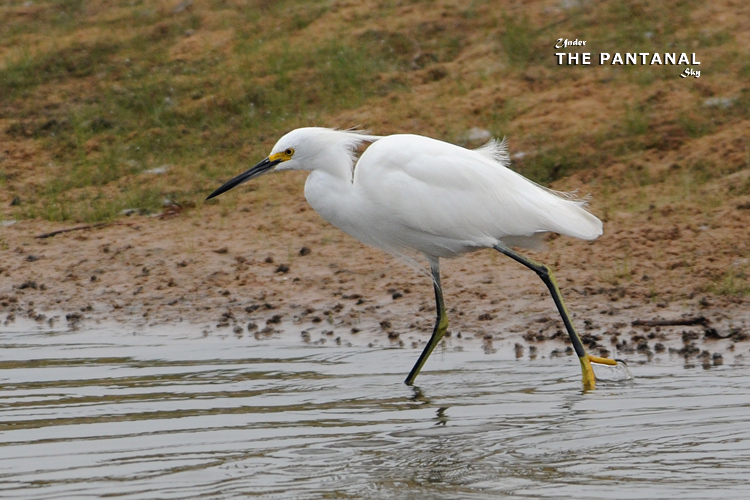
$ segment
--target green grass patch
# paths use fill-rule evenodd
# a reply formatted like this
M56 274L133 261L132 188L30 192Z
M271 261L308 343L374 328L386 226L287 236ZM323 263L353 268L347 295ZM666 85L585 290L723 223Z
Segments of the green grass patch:
M715 282L712 288L713 293L720 295L735 297L744 297L750 295L750 270L747 264L743 266L734 266L726 271L720 281Z
M601 280L613 286L618 286L624 282L630 282L632 279L634 273L628 257L617 262L609 270L601 272Z
M161 189L157 187L139 186L126 189L120 196L108 196L103 191L89 192L79 192L75 194L70 191L59 191L53 186L49 186L47 195L41 198L39 203L23 205L16 210L16 217L20 219L31 218L40 218L55 222L81 222L92 223L111 220L121 215L127 210L132 210L140 214L151 214L161 212L164 202L164 196Z
M35 55L27 48L22 48L17 55L0 70L0 92L7 96L13 97L19 94L24 95L37 86L56 81L87 77L98 71L104 70L112 55L118 51L120 45L110 42L97 42L92 44L77 43L65 48L52 52Z
M16 159L31 151L43 152L44 164L32 162L36 179L47 177L47 183L18 182L27 159L17 160L10 175L0 171L0 187L17 192L24 203L16 209L20 215L58 220L107 220L126 208L157 210L165 195L195 201L220 179L226 179L263 156L282 133L302 125L348 126L340 121L355 116L392 130L417 131L458 140L473 125L509 135L512 143L523 144L527 154L513 165L535 181L546 184L580 169L593 169L617 162L636 165L643 150L679 148L688 140L711 134L750 115L750 91L730 96L730 105L705 105L711 84L696 87L677 109L655 94L670 91L666 77L683 84L672 67L623 66L607 72L593 67L555 67L552 44L558 37L588 39L592 52L691 51L695 40L699 48L712 47L711 70L741 76L750 73L743 48L737 48L731 32L690 28L690 16L698 2L678 0L661 3L600 3L560 7L553 16L543 16L539 9L513 6L503 13L493 2L475 0L467 4L383 1L368 10L322 0L302 1L196 2L183 10L173 10L179 2L154 4L141 1L118 3L44 0L27 5L17 1L0 8L10 21L0 24L0 83L1 138L19 145ZM553 95L556 88L590 87L590 74L606 82L594 92L647 91L653 98L628 97L623 110L570 135L542 129L550 124L540 119L538 104L569 98ZM671 178L679 191L681 179L690 193L719 173L691 164ZM668 180L650 178L646 169L633 171L627 182L640 186ZM169 175L152 179L142 172L163 165L175 166ZM509 94L488 96L497 85ZM487 59L473 67L469 55ZM393 106L392 118L382 109ZM424 95L413 95L411 85Z
M641 135L647 133L649 126L649 122L648 113L644 106L626 104L625 109L625 132L630 135Z
M0 71L0 92L9 97L1 113L12 119L5 132L15 140L36 139L50 152L55 165L50 181L21 194L24 200L39 200L22 206L20 215L59 221L109 219L138 200L147 200L141 204L154 209L153 197L128 180L143 171L166 164L182 166L180 171L195 170L178 188L190 191L247 163L246 157L265 155L269 139L297 126L308 125L318 117L362 105L367 99L406 88L398 73L407 67L410 52L404 50L409 42L402 36L386 32L357 37L329 38L302 44L281 43L237 42L229 58L215 58L210 52L191 62L170 58L170 48L206 24L201 12L173 14L157 11L146 15L136 7L130 15L109 22L119 29L130 24L138 27L128 32L127 38L75 43L47 53L19 49ZM325 1L306 5L292 1L264 4L256 21L259 32L273 34L267 23L269 14L284 28L294 31L304 29L331 9ZM72 97L40 114L34 101L55 87ZM438 43L448 58L455 54L457 43L451 37ZM41 32L47 27L41 18L35 25ZM211 168L199 168L208 158ZM78 95L79 85L88 90Z
M539 56L534 49L536 35L533 27L530 23L528 17L524 16L517 20L512 16L507 14L503 14L502 19L504 28L500 36L500 42L507 58L511 65L522 67L526 67Z
M523 160L514 163L516 169L524 176L540 184L545 185L563 177L573 171L582 167L581 157L575 154L572 149L567 148L563 146L546 149L542 149L535 153L523 158Z

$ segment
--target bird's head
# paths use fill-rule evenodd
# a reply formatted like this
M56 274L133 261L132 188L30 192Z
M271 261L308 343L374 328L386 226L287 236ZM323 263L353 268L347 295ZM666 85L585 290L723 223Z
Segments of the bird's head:
M288 170L298 168L300 156L305 156L296 154L299 148L299 139L295 138L297 130L287 134L280 139L273 148L271 154L251 168L239 175L226 182L207 197L206 200L213 198L237 186L267 173L284 169Z
M378 136L371 136L354 132L315 127L307 127L293 130L279 139L272 149L270 155L248 170L228 181L208 196L207 200L215 197L245 182L270 172L285 170L313 170L322 164L328 163L340 156L341 161L353 164L353 150L362 142L377 140ZM325 161L321 161L325 156Z

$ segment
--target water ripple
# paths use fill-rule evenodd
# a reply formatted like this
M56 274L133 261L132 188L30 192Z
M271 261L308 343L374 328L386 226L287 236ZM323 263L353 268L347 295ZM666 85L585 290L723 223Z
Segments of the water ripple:
M0 365L0 494L3 498L52 499L116 496L127 499L174 498L467 498L721 498L742 496L750 482L750 429L745 423L750 410L750 367L725 366L709 370L686 369L680 361L634 367L635 381L627 384L605 383L592 393L582 394L575 363L565 358L525 361L466 351L436 353L414 389L401 382L417 353L413 350L299 346L232 337L218 338L169 333L130 335L104 330L87 332L1 332L0 339L4 355Z

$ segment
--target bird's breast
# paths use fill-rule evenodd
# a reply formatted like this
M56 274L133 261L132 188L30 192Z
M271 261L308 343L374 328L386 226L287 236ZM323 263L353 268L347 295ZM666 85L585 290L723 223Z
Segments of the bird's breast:
M318 214L333 225L359 239L359 235L355 234L362 223L362 199L358 200L354 194L354 190L351 181L343 180L326 172L312 171L305 182L305 196L308 202Z
M309 204L326 220L336 227L363 243L389 251L397 251L405 246L398 242L403 239L398 225L393 223L388 213L374 203L367 193L362 192L361 186L357 186L350 181L345 181L325 172L314 171L308 176L305 186L305 196Z

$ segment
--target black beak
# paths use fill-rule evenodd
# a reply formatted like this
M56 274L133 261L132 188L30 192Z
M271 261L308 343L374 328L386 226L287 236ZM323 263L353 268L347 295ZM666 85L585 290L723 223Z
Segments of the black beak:
M266 158L248 170L228 181L209 195L206 200L213 198L243 183L260 176L268 172L281 162L281 160L272 160Z

